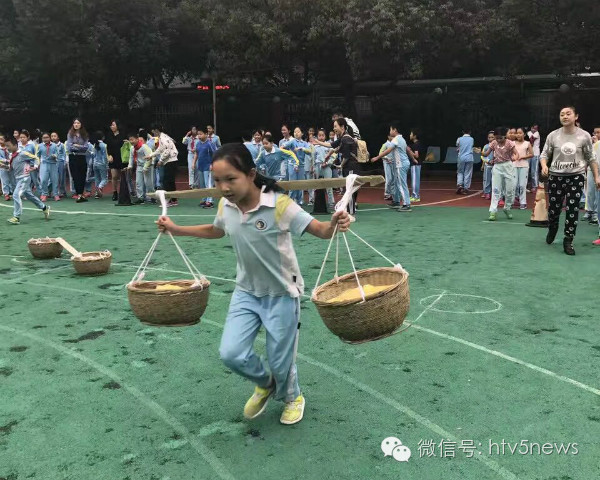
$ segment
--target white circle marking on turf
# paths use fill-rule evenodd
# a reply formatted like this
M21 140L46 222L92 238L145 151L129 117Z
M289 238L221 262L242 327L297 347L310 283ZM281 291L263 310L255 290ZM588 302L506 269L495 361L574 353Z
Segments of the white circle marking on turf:
M482 314L493 313L500 310L502 307L501 303L491 298L482 296L467 294L444 293L441 295L434 295L426 297L420 300L420 305L426 305L428 299L436 299L426 307L428 310L440 313L470 314ZM459 310L443 310L433 305L438 302L441 297L465 297L481 299L491 303L495 305L495 307L490 309L473 311Z

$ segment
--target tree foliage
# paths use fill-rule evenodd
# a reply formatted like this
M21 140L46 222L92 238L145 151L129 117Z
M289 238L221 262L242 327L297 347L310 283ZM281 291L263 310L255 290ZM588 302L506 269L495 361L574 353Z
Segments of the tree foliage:
M166 91L175 79L199 79L209 74L239 85L269 85L282 88L336 81L350 91L357 80L390 80L465 76L598 71L600 63L593 47L600 36L600 10L591 0L533 0L529 2L482 0L348 0L342 4L320 0L301 2L289 0L204 0L138 0L131 2L108 0L3 0L3 14L0 18L0 96L27 103L32 109L51 109L64 102L91 103L111 109L129 109L143 85Z

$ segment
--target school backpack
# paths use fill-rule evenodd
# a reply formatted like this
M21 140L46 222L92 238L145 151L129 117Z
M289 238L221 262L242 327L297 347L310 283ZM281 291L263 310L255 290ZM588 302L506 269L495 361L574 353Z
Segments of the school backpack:
M356 160L360 163L368 163L369 161L369 153L366 142L363 140L355 140L357 144L357 151Z

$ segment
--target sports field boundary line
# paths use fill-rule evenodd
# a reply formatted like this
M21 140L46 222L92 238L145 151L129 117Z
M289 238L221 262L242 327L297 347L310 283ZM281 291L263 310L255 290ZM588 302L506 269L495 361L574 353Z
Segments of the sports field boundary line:
M411 208L416 207L423 207L432 206L436 205L449 203L464 200L473 197L480 194L482 192L475 192L475 193L465 196L459 198L455 198L441 201L428 203L415 203L411 202ZM357 213L369 211L394 210L394 208L386 207L379 208L361 209L357 209Z
M158 208L156 214L125 213L98 212L78 211L72 211L58 210L53 208L52 204L48 202L45 204L51 207L51 214L82 215L112 216L125 217L131 216L146 217L151 217L158 218L161 214ZM216 213L214 214L169 214L169 217L214 217ZM23 207L23 210L34 211L41 211L39 208ZM0 203L0 207L11 209L13 209L13 206ZM136 208L136 206L132 206L132 208Z
M22 336L80 361L119 384L140 403L144 405L148 409L190 443L193 449L199 454L221 479L226 480L235 480L235 477L229 473L225 467L216 456L200 441L195 438L181 422L167 412L163 407L153 400L145 395L141 390L125 382L112 370L81 353L29 332L2 325L0 325L0 330Z
M186 438L195 449L222 479L235 480L212 452L199 441L195 440L187 430L183 424L173 417L161 406L147 397L138 389L125 383L112 371L100 364L80 353L28 332L23 332L14 328L0 325L0 329L22 335L33 340L48 346L82 361L121 385L139 401L155 412L160 418ZM458 438L435 423L406 406L329 365L318 361L302 353L298 353L298 357L305 362L321 369L346 382L406 415L446 439L458 442ZM475 459L483 463L486 467L507 480L518 480L517 476L486 456L474 456ZM204 318L204 323L223 329L223 324ZM96 294L98 293L80 289L80 293ZM264 342L261 337L256 337L259 341Z
M314 359L308 355L298 352L298 358L309 364L322 370L364 392L416 421L426 428L441 436L441 437L458 443L460 439L440 426L408 407L391 398L331 366ZM498 474L505 479L510 479L515 480L519 478L514 474L486 456L473 456L473 458L481 462L488 468ZM224 326L217 322L204 318L203 321L222 330ZM256 336L258 341L265 343L264 338Z
M438 294L438 298L430 305L424 309L414 322L404 322L411 328L443 338L450 340L511 362L558 380L582 389L590 393L600 396L600 390L596 388L547 369L495 350L491 350L486 347L467 340L414 324L447 293L445 290L443 294ZM65 287L23 281L29 284L35 286L60 289L73 292L86 293L90 293L107 298L114 299L115 295L111 295L95 292ZM188 272L152 267L147 267L148 270L154 270L172 273L189 274ZM235 283L235 280L205 275L206 277L228 282ZM125 264L113 263L113 264L136 270L137 267ZM7 283L7 280L0 279L0 284ZM311 297L305 294L301 296L307 299ZM123 301L128 299L123 296Z
M489 354L528 368L561 381L575 386L596 395L600 396L600 390L568 377L561 375L549 370L511 356L498 351L489 349L481 345L476 344L467 340L430 329L414 324L410 326L415 329L429 333L448 340L454 341Z

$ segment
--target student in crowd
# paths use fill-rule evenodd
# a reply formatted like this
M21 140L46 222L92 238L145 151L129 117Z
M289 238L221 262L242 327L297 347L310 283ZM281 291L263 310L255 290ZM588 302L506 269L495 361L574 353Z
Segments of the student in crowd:
M411 175L412 193L411 202L420 202L420 183L422 163L425 157L425 151L419 139L419 132L416 128L412 128L409 138L411 143L409 147L413 155L413 165L411 165Z
M399 212L411 212L411 207L410 198L408 189L407 176L410 165L409 155L407 151L407 144L403 137L399 132L399 127L397 123L393 123L390 127L389 136L392 138L390 147L371 159L372 162L377 161L392 153L393 162L392 167L393 180L394 184L392 195L392 202L388 205L393 208L397 208ZM399 203L402 198L402 205Z
M198 188L212 188L211 172L213 155L216 150L215 144L208 139L208 136L204 129L198 129L198 139L195 152L193 165L198 172L197 176L198 180ZM201 207L206 208L213 208L213 202L211 197L205 197L200 204Z
M462 194L466 195L470 194L469 189L471 185L473 169L473 164L474 160L473 155L474 140L471 136L471 132L468 128L463 130L463 136L457 139L456 144L458 154L457 171L457 194Z
M550 133L547 138L540 159L543 175L548 177L548 192L549 196L548 215L549 226L546 242L552 244L557 234L559 227L559 221L564 201L566 206L563 246L564 252L568 255L575 255L573 240L576 234L579 212L579 204L584 185L587 168L591 168L596 188L600 188L600 178L598 168L598 163L594 156L590 134L575 125L578 117L575 107L567 106L560 111L560 120L562 127Z
M278 181L285 179L290 166L294 167L299 165L299 161L294 152L286 149L275 147L271 134L265 134L262 141L263 147L256 161L256 168L263 174Z
M5 135L0 134L0 181L2 184L2 194L6 202L12 200L12 196L14 188L14 184L11 172L10 173L9 162L10 154L7 148Z
M493 158L489 163L493 165L492 174L492 197L489 212L489 221L496 221L497 210L501 195L505 193L505 202L503 210L508 220L513 218L511 210L514 199L516 180L516 170L514 164L518 159L518 153L516 149L515 143L507 138L508 130L506 127L499 127L494 130L494 139L482 153L484 157L489 157L493 152Z
M192 126L190 130L186 134L181 142L187 147L187 162L188 166L189 188L191 189L198 188L198 173L196 169L194 169L194 158L196 146L198 131L196 126Z
M494 131L489 131L487 138L487 144L484 146L483 151L489 151L489 155L485 156L482 153L482 160L483 180L483 190L481 196L487 200L491 200L492 185L493 153L489 148L490 144L495 140Z
M158 158L157 167L164 167L164 171L163 188L167 191L176 191L176 185L175 180L177 168L178 152L174 142L172 138L164 132L163 125L156 123L152 127L152 135L158 138L158 146L155 151L151 154L150 159ZM168 202L168 207L173 207L178 205L178 198L171 198Z
M320 145L314 145L314 167L315 179L323 178L325 179L332 178L333 160L329 154L333 149ZM328 207L333 208L335 203L332 188L326 188ZM323 129L319 129L317 135L317 139L322 142L325 142L326 138L326 131Z
M255 129L252 133L252 141L244 142L244 145L250 152L255 163L258 156L262 147L262 143L263 131L260 129Z
M19 146L25 155L30 155L34 161L35 165L29 172L29 177L31 181L32 191L35 191L39 194L41 186L40 177L39 175L40 161L38 154L38 145L31 139L31 135L29 131L24 129L20 132L19 139Z
M537 124L533 124L531 128L527 135L530 142L532 146L533 155L530 161L530 170L529 175L531 187L531 193L535 194L537 190L539 182L539 167L540 145L540 137L539 128Z
M590 224L594 225L598 224L598 216L597 212L599 204L598 200L600 195L597 191L591 170L588 166L586 180L585 201L586 213L584 217ZM596 160L600 162L598 140L600 140L600 127L595 127L593 133L592 138Z
M515 197L516 195L515 206L519 204L521 211L527 208L526 192L527 188L527 182L529 170L529 162L533 155L533 150L530 142L525 140L525 130L522 128L517 128L515 145L520 158L514 163L516 170L516 182Z
M38 151L40 162L41 194L40 199L42 202L46 202L50 193L56 202L60 200L58 189L59 184L58 177L58 147L51 140L51 136L47 133L42 133L42 142L39 146ZM53 191L49 192L49 187L51 185Z
M151 159L152 151L146 143L147 137L146 131L142 130L136 134L132 132L128 135L128 139L132 146L128 168L130 171L135 168L136 176L136 185L137 199L133 204L141 204L145 201L156 203L155 199L150 200L146 194L154 192L154 170L153 163Z
M107 144L103 141L105 137L103 131L98 131L93 135L93 139L90 143L92 144L93 168L96 188L95 197L97 200L103 196L103 190L108 182L108 172L109 164Z
M57 167L58 187L57 185L59 200L67 195L67 177L68 177L66 161L66 148L64 144L60 141L60 138L57 132L52 132L50 136L52 143L56 146L57 152Z
M214 126L210 124L209 123L206 127L206 131L207 135L209 141L214 144L215 148L215 150L221 147L221 141L219 136L215 133Z
M15 185L13 195L14 209L12 217L8 219L8 223L15 225L19 225L23 209L22 204L23 198L30 201L43 212L45 218L48 220L50 215L50 207L33 194L31 190L31 185L30 172L37 168L36 157L30 153L26 146L21 145L13 138L7 140L6 145L10 154L9 161L9 166L12 176L15 181ZM29 140L29 133L27 137Z

